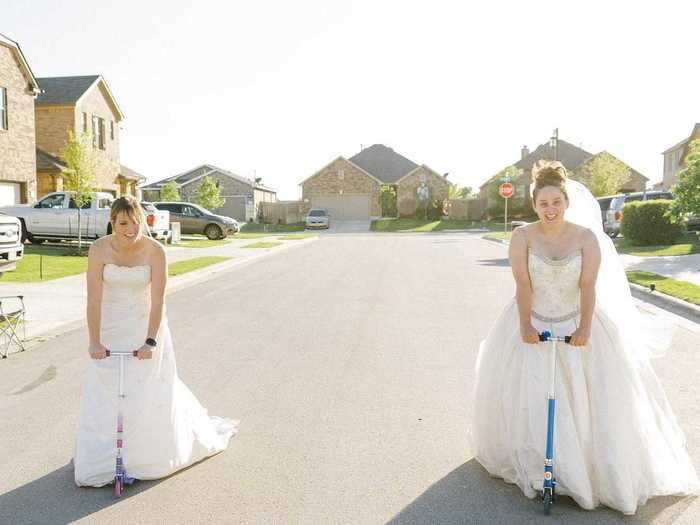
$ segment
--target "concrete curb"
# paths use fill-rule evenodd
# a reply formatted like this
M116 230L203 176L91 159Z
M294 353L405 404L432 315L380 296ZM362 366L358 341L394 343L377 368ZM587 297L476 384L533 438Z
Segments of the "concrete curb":
M633 283L629 283L630 289L633 297L685 318L693 322L700 324L700 307L693 304L663 293L656 291L653 292L646 287ZM510 243L504 240L481 237L484 240L508 246Z

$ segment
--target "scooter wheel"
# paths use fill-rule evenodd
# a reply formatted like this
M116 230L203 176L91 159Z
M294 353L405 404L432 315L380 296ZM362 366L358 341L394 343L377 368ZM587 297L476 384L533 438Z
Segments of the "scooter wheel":
M114 496L118 498L121 497L122 491L122 484L120 479L116 477L114 485Z
M552 503L553 501L551 492L548 491L544 493L543 502L544 514L546 515L550 515Z

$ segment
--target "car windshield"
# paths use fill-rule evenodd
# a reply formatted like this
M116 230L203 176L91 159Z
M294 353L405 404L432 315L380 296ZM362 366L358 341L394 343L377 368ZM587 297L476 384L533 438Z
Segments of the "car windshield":
M309 216L316 217L324 217L327 215L325 210L312 210L309 212Z

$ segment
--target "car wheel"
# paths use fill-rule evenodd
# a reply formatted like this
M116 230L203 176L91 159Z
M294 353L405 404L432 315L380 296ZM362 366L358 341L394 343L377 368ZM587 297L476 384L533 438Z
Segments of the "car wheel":
M223 233L221 228L214 224L210 224L205 228L204 233L209 240L215 240L219 239L223 237Z
M29 239L32 244L39 245L45 242L46 240L47 239L38 238L31 236L30 235Z
M609 232L609 236L614 239L615 238L619 235L619 232L614 231L610 231L612 232Z
M20 219L21 229L21 243L23 244L28 240L30 236L26 228L26 225L23 219Z

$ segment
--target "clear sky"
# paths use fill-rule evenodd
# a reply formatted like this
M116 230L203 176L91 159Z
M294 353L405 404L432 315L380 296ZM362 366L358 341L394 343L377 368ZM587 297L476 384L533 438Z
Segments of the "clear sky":
M286 200L300 197L299 183L339 155L351 157L363 146L381 142L418 163L425 163L458 184L476 187L505 166L517 162L523 144L533 149L559 128L561 138L593 152L607 150L656 182L662 178L662 150L687 137L700 117L700 75L697 33L700 4L680 1L500 1L478 2L346 1L90 0L1 0L0 32L19 42L36 77L103 74L126 116L122 126L121 162L153 181L208 162L251 178L254 173Z

